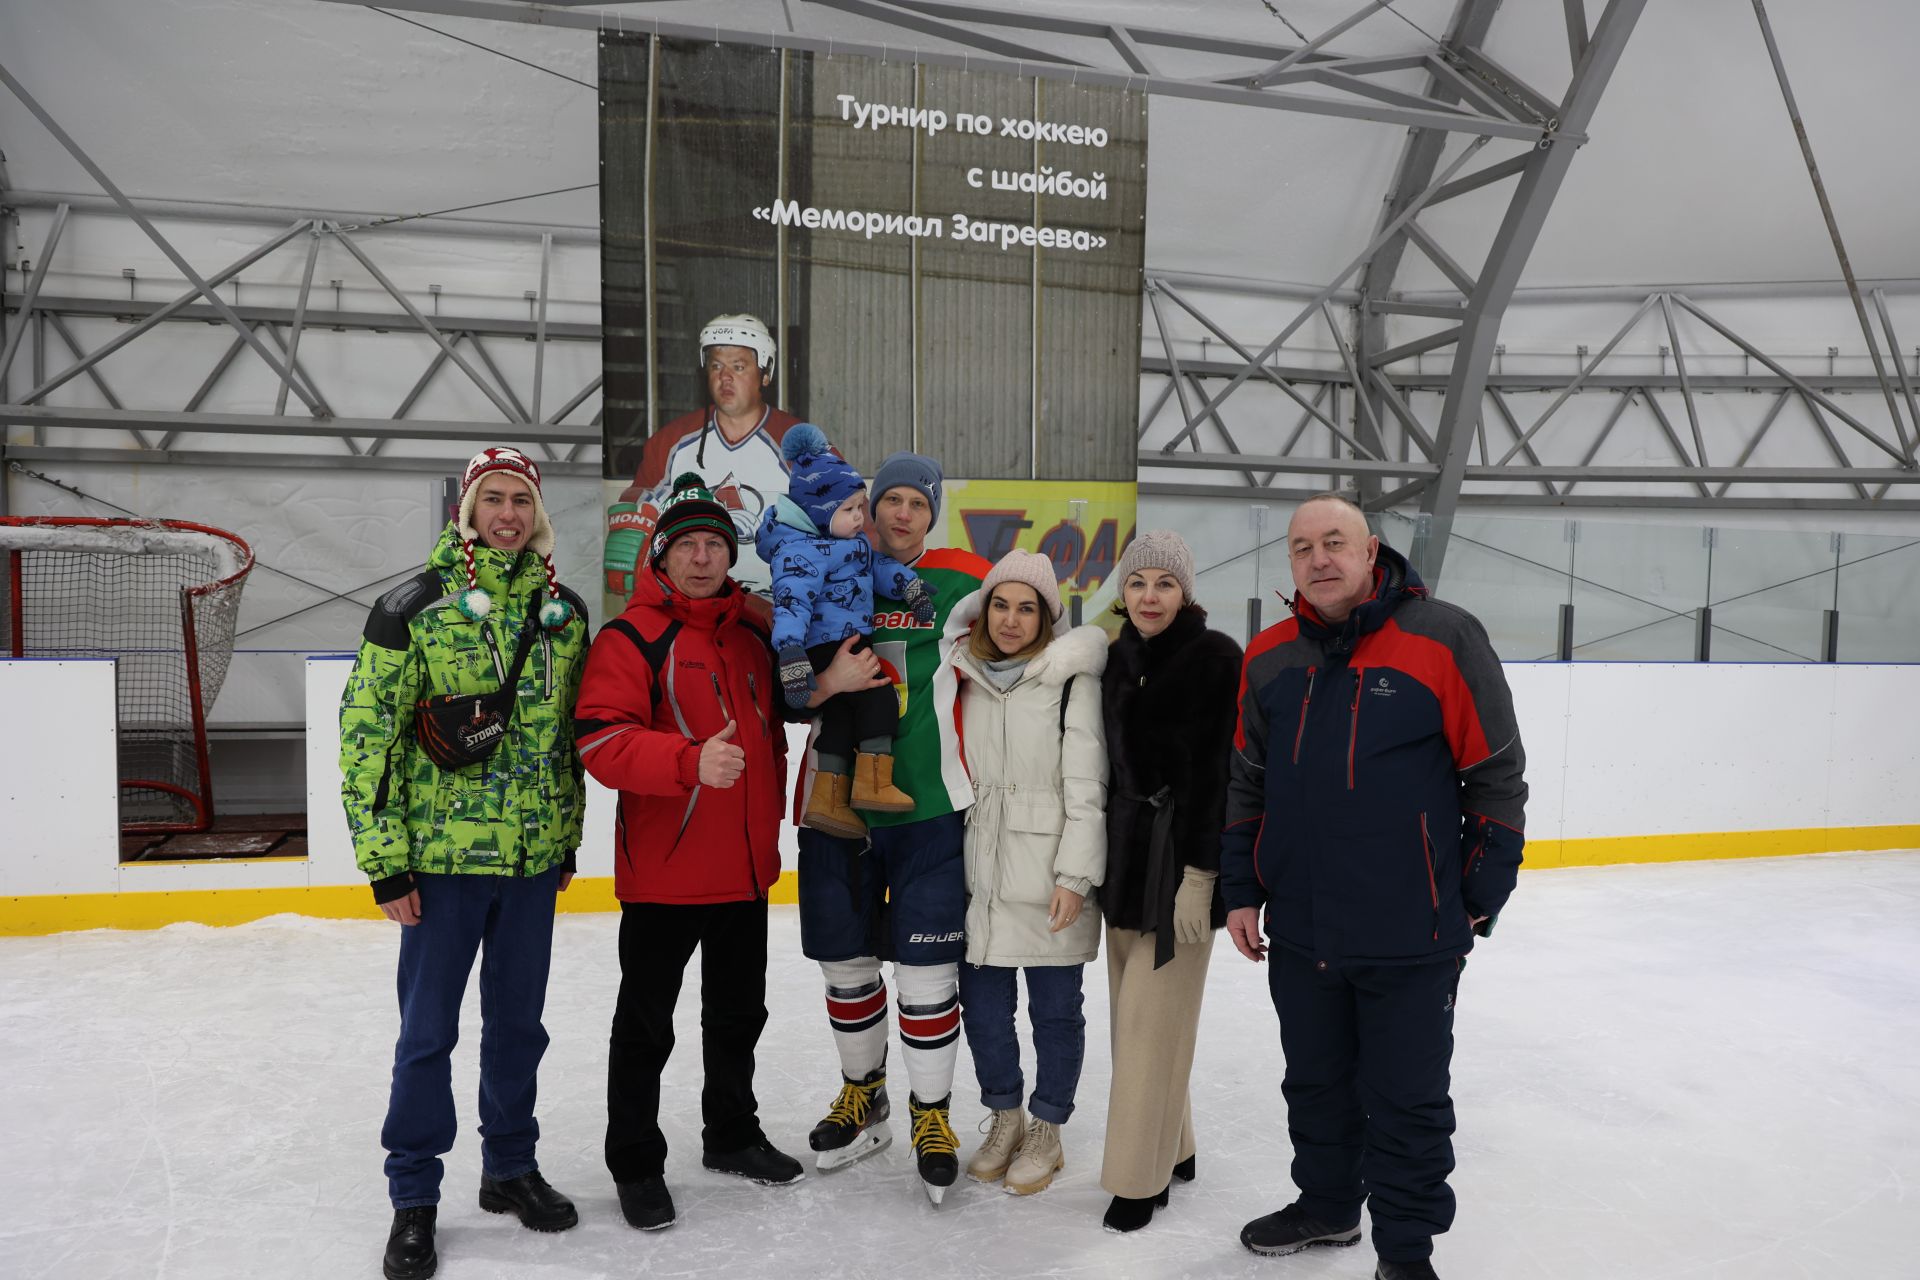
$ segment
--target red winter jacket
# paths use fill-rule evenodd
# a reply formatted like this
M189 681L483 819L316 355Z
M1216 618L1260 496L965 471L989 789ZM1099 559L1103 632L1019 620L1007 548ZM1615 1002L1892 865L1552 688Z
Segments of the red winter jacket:
M684 596L657 570L639 572L627 611L601 629L590 650L575 713L575 739L588 773L620 794L616 835L616 895L622 901L668 903L728 902L763 897L780 872L778 840L785 780L785 735L772 701L779 693L765 626L744 609L749 597L730 581L719 596L696 600ZM745 771L730 787L719 789L698 784L700 746L731 720L737 725L733 741L745 750Z

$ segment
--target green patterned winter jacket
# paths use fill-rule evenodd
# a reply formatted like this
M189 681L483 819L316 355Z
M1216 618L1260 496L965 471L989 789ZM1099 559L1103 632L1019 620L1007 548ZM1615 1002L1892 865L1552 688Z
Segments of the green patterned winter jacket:
M559 864L570 868L582 834L584 807L583 769L573 742L572 718L588 645L587 609L575 593L560 588L572 611L562 627L541 629L521 673L510 733L483 763L444 772L425 757L412 732L415 702L430 695L488 693L501 684L483 629L491 630L503 666L510 665L527 613L545 600L546 573L541 558L475 546L477 578L491 605L482 619L469 618L458 603L466 585L464 551L451 524L436 543L426 570L382 596L372 610L342 701L340 715L342 794L358 865L374 882L376 900L404 895L407 872L533 876Z

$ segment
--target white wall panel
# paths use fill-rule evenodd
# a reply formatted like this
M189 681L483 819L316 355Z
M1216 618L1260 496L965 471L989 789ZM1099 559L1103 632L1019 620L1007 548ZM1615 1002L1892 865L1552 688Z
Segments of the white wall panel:
M1511 664L1506 668L1528 756L1528 832L1536 840L1920 824L1920 789L1911 782L1920 761L1920 738L1902 709L1920 705L1920 667L1654 664ZM49 752L19 735L0 736L0 896L361 885L339 801L337 706L351 664L345 657L314 657L305 662L310 858L118 867L111 663L0 662L0 700L13 724L62 724L61 751ZM613 873L613 794L591 780L579 874L603 878ZM782 868L796 866L796 831L782 822ZM790 729L790 760L801 760L805 733Z
M1571 670L1567 663L1517 663L1505 665L1526 758L1526 779L1529 789L1526 817L1526 834L1533 840L1561 838L1566 781Z
M1569 838L1814 827L1824 824L1826 811L1825 767L1836 666L1629 664L1574 664L1570 696L1564 834ZM1847 669L1858 680L1874 668Z
M6 731L0 733L0 897L57 893L111 893L118 861L118 789L116 763L116 663L111 660L0 660L0 706Z
M1828 813L1834 825L1892 825L1920 821L1920 743L1920 667L1908 666L1839 667L1832 706L1830 748L1827 764Z

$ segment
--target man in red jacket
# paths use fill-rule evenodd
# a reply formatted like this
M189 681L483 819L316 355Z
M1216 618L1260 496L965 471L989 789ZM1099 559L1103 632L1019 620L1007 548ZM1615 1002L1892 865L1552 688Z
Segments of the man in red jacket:
M661 1073L674 1045L673 1015L684 970L696 946L702 951L703 1161L705 1167L775 1186L799 1181L803 1167L766 1141L753 1092L754 1052L766 1019L767 891L781 871L778 841L785 786L785 735L775 712L779 687L763 611L746 608L751 597L728 577L739 549L729 510L692 474L680 476L658 522L627 610L603 629L590 650L575 713L575 739L588 772L619 794L615 888L622 910L619 950L622 978L611 1031L605 1156L629 1224L649 1231L672 1225L675 1211L663 1177L667 1145L658 1123ZM844 655L822 673L816 701L842 689L857 671L865 684L885 679L861 670L870 654Z

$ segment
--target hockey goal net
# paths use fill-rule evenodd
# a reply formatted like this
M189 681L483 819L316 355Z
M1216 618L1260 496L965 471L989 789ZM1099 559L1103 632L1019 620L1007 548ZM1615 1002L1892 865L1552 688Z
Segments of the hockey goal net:
M120 826L127 832L205 831L214 819L206 720L228 672L242 590L254 558L239 536L186 521L52 517L0 518L0 566L6 574L0 602L0 651L19 659L116 659Z

